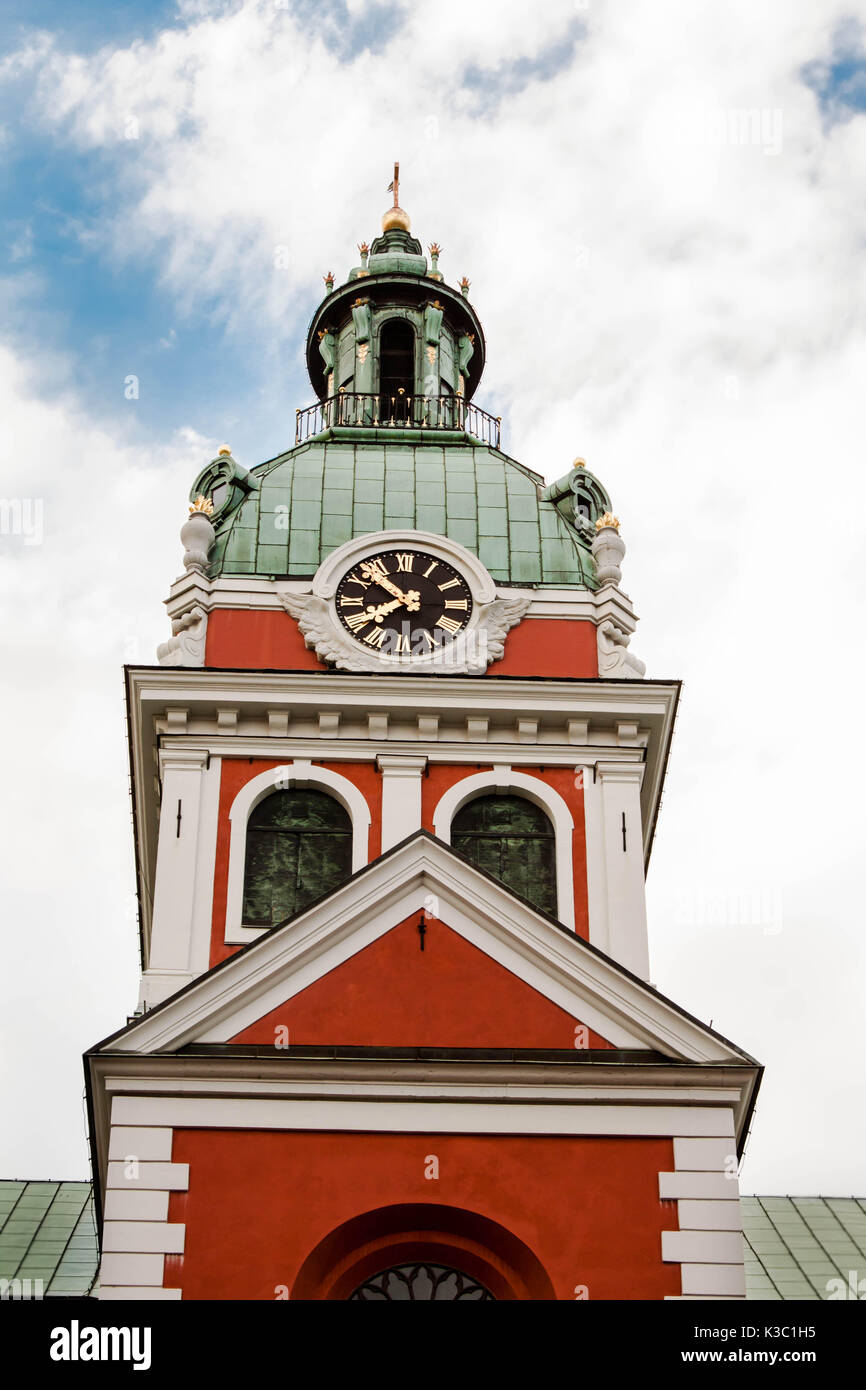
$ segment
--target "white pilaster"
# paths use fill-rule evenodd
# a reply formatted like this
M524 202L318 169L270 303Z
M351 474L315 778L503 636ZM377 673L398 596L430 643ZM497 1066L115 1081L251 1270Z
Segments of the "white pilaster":
M422 828L422 792L421 777L427 763L425 755L378 755L377 764L382 774L382 853Z
M640 794L644 764L616 762L598 762L593 772L584 768L590 941L642 979L648 979L649 968Z
M150 951L142 987L142 1004L150 1008L185 984L193 975L192 951L203 785L208 757L206 751L169 748L160 750L161 802Z

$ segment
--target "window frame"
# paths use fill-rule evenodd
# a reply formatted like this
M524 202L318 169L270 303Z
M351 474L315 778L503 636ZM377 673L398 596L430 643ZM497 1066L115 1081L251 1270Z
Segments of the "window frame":
M575 930L573 838L574 819L563 797L539 777L517 771L508 766L501 766L460 780L445 792L438 802L433 815L433 833L450 846L452 820L465 803L486 792L515 793L535 802L549 817L554 827L557 903L557 919L565 926Z
M371 815L366 799L354 783L342 775L303 759L296 759L291 763L271 768L250 779L238 792L229 811L230 833L226 912L224 939L226 945L241 945L258 938L271 928L246 924L243 920L243 897L248 819L257 805L274 791L295 787L307 787L329 792L349 813L352 829L352 846L351 869L353 875L368 862Z

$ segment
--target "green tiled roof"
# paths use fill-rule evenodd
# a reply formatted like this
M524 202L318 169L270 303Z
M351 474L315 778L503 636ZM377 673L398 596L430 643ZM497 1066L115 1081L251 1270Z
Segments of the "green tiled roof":
M866 1275L866 1199L827 1197L742 1197L741 1202L745 1241L747 1294L750 1299L785 1300L826 1300L834 1290L839 1298L839 1285L832 1282L842 1280L846 1291L852 1274L855 1283Z
M468 441L456 443L337 441L312 440L251 471L258 486L224 517L215 517L216 539L211 559L211 574L309 577L331 551L352 538L381 529L417 529L449 537L477 555L499 583L597 588L591 551L553 502L541 499L543 479L497 450Z
M43 1296L84 1296L90 1291L95 1281L98 1262L96 1228L90 1183L82 1181L0 1181L0 1280L28 1280L34 1293L34 1281L40 1281Z
M741 1198L748 1298L752 1300L828 1300L837 1280L848 1291L852 1273L855 1282L866 1276L866 1199L826 1197L745 1197ZM98 1264L97 1239L90 1184L86 1182L0 1181L0 1279L42 1280L45 1296L83 1296L94 1289Z

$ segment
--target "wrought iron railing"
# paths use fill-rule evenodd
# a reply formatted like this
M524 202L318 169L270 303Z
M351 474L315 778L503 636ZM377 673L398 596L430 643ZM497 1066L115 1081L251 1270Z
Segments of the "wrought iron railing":
M492 447L499 448L501 419L489 414L462 397L451 394L437 396L411 395L400 390L394 395L343 391L296 413L296 445L334 427L359 427L413 429L445 429L462 431Z

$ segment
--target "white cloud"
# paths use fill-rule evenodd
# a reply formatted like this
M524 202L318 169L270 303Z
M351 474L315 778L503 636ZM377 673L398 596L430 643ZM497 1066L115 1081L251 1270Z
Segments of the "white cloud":
M1 1127L0 1171L8 1175L69 1177L87 1171L81 1105L81 1052L122 1023L137 999L137 944L122 675L124 661L150 662L169 629L159 602L182 565L179 537L190 481L217 444L188 432L155 450L89 420L72 396L42 399L48 367L0 344L0 407L7 446L0 481L0 496L23 509L4 511L4 534L0 535L0 622L4 635L4 795L0 800L0 841L3 845L4 966L0 983L0 1071L5 1110L17 1123ZM41 519L41 527L14 527L15 516Z
M71 148L105 150L107 216L95 234L112 258L152 259L180 314L198 308L297 347L321 273L348 271L357 241L375 233L393 158L401 159L403 201L421 238L443 243L442 269L453 284L466 272L488 336L489 362L481 395L508 417L507 448L552 478L581 453L611 490L629 548L624 576L644 621L635 645L654 673L688 680L650 880L656 983L769 1062L745 1180L760 1190L851 1191L861 1183L857 1107L857 991L864 965L856 868L863 756L848 693L864 670L860 644L863 574L860 396L865 364L861 191L866 162L866 117L827 127L801 67L828 52L844 4L731 2L723 11L687 3L545 4L528 13L522 0L409 7L385 52L330 50L318 24L253 0L235 7L186 5L186 24L124 50L80 59L37 44L17 63L39 71L39 118ZM46 567L35 609L22 556L20 642L49 682L58 603L64 643L96 644L102 666L67 652L80 707L114 697L110 657L126 632L150 626L174 568L177 507L166 509L158 487L125 541L131 552L122 590L101 557L104 526L118 562L123 513L121 478L138 476L134 450L87 422L78 430L108 469L95 511L65 481L62 506L46 507ZM29 407L23 456L63 458L65 406ZM587 26L571 62L544 82L532 79L532 64L565 38L577 17ZM782 932L736 924L733 901L783 901ZM92 931L78 906L76 931L115 968L131 929ZM179 470L178 506L202 453L180 441L154 470ZM32 712L65 758L55 689ZM844 1084L822 1084L825 1054L844 1067ZM128 854L126 826L112 829L113 864ZM274 269L274 246L290 247L289 271ZM714 926L706 903L720 903L729 924ZM484 74L476 91L461 81L469 67ZM118 1021L116 996L100 1004Z

